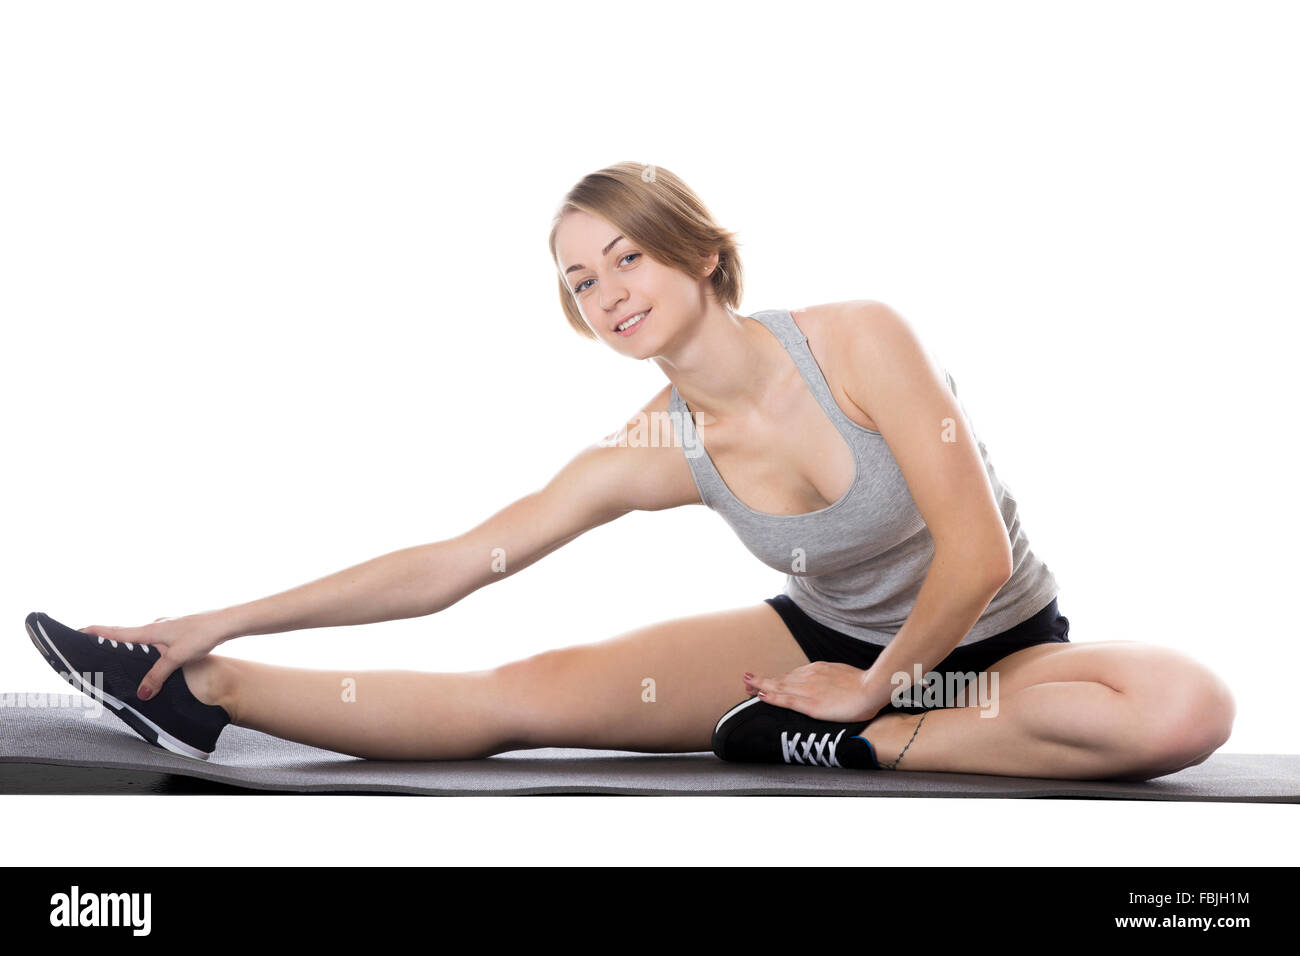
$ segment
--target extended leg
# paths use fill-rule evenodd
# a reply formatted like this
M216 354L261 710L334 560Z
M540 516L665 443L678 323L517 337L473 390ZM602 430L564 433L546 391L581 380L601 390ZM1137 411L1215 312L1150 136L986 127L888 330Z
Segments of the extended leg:
M376 759L466 759L517 749L554 746L662 752L707 751L717 717L746 695L739 675L748 670L782 673L809 662L775 611L766 603L656 623L604 641L554 650L492 669L459 673L305 670L211 655L183 667L184 677L201 701L225 706L235 724L337 752Z

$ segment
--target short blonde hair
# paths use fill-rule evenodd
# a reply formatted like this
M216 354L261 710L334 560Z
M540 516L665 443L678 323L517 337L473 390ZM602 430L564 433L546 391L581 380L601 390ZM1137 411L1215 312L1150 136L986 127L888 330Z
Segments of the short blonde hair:
M556 234L565 214L579 210L607 220L656 261L677 268L696 279L700 277L701 260L717 251L719 264L709 276L716 299L733 310L738 309L743 289L743 276L736 235L719 227L700 198L678 177L664 168L624 161L587 175L569 190L554 218L548 243L552 257L559 269L555 246ZM586 339L598 339L583 318L564 275L558 277L561 306L571 327Z

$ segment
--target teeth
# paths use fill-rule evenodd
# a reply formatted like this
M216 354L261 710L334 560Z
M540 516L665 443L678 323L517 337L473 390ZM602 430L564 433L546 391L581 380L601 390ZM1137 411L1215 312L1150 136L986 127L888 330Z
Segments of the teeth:
M618 331L622 331L637 323L645 316L646 312L642 312L637 314L625 322L616 327Z

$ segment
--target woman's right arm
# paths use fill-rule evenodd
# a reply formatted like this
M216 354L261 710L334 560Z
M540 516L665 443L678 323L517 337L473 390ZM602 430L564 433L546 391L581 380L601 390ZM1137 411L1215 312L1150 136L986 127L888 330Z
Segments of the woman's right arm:
M665 387L605 444L592 444L577 454L542 489L521 497L460 536L392 552L285 592L221 610L207 612L222 642L236 637L321 627L354 625L424 616L441 610L483 586L507 578L590 530L634 510L659 510L700 501L682 450L671 445L639 446L624 440L642 413L666 410L669 387Z
M453 538L394 551L295 588L247 603L207 613L222 641L237 637L313 628L362 624L424 616L445 609L479 588L513 574L589 530L630 510L616 484L622 463L617 449L592 446L579 453L543 488L518 499L469 530Z
M701 501L681 449L655 441L652 445L627 441L628 433L644 434L645 416L666 411L670 387L663 388L618 431L578 453L543 488L523 496L457 537L394 551L286 591L246 603L134 628L91 626L81 630L121 640L166 644L174 635L201 633L210 649L235 637L323 627L354 625L429 615L448 607L475 590L516 573L589 530L633 510L658 510Z

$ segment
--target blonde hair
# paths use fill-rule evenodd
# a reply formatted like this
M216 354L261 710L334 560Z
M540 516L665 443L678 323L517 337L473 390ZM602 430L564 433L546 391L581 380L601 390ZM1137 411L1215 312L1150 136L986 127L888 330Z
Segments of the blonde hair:
M664 168L624 161L587 175L569 190L554 218L549 238L551 256L559 269L555 246L557 231L565 215L580 210L607 220L657 262L675 267L694 278L700 278L701 260L717 251L719 263L709 276L716 298L731 309L738 309L743 287L742 267L735 234L720 227L697 195L678 177ZM561 307L571 327L587 339L597 339L578 309L572 289L563 275L558 278Z

